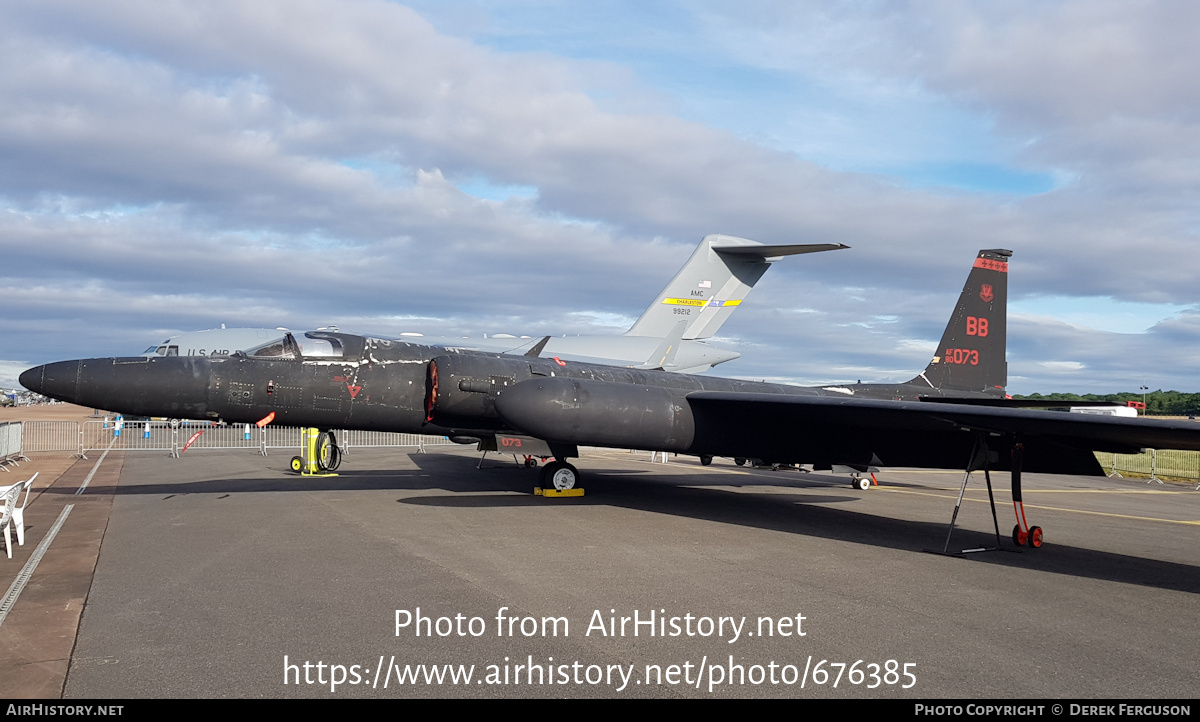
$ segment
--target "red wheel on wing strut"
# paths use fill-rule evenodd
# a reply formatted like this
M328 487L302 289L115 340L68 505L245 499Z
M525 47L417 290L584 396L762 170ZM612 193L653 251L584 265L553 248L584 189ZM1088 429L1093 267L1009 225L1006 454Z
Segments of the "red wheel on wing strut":
M1025 546L1029 537L1029 533L1021 529L1020 524L1014 526L1012 534L1012 540L1016 546ZM1040 527L1039 530L1039 540L1040 538Z
M1027 543L1030 548L1040 548L1043 544L1043 530L1038 525L1030 528L1027 538Z

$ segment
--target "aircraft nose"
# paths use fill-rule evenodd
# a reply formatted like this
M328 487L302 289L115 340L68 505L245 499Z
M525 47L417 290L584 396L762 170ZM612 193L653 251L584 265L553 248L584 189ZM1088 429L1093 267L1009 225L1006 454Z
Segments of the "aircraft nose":
M20 374L19 383L25 388L36 393L41 393L42 375L44 370L44 366L38 366L27 370Z
M42 365L27 370L20 375L19 381L23 386L31 391L65 401L73 401L77 394L77 390L79 370L79 361L75 360Z

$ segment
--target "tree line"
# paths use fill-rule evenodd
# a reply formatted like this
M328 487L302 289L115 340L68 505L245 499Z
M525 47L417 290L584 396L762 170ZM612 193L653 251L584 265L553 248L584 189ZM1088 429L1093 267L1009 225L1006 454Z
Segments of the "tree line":
M1146 415L1160 415L1181 416L1200 415L1200 393L1190 393L1175 391L1156 390L1145 393ZM1143 402L1143 394L1139 392L1125 392L1105 395L1091 394L1080 395L1069 393L1014 395L1013 399L1034 400L1089 401L1103 401L1123 405L1129 401Z

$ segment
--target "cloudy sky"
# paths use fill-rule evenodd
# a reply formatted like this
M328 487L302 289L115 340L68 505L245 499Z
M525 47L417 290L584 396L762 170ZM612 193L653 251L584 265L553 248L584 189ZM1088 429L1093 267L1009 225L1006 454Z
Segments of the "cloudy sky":
M785 259L770 270L713 343L743 352L719 374L801 382L906 380L928 362L978 248L1010 248L1010 392L1113 392L1141 386L1200 391L1194 368L1200 356L1200 43L1200 5L1175 2L773 2L337 1L178 2L7 0L0 10L0 384L10 385L28 365L76 357L133 354L171 334L220 326L339 327L374 334L618 334L630 325L707 233L721 232L773 243L843 242L853 249Z

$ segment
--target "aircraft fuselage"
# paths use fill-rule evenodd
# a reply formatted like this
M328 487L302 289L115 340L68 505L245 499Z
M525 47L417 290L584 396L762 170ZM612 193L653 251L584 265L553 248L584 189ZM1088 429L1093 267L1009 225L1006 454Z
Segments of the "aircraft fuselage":
M571 457L577 444L809 462L869 461L882 446L863 447L854 435L818 423L808 427L782 418L765 433L760 423L746 433L729 424L730 412L715 413L689 397L699 391L778 397L824 397L828 408L842 403L845 393L824 389L558 361L551 359L448 350L395 341L329 333L340 353L335 357L176 357L101 358L52 363L27 371L20 380L30 389L66 401L133 415L220 420L231 423L254 423L274 413L274 424L476 437L504 430L543 438ZM910 430L898 429L893 458L906 458ZM882 386L876 398L889 399L899 386ZM856 397L872 398L865 387Z

